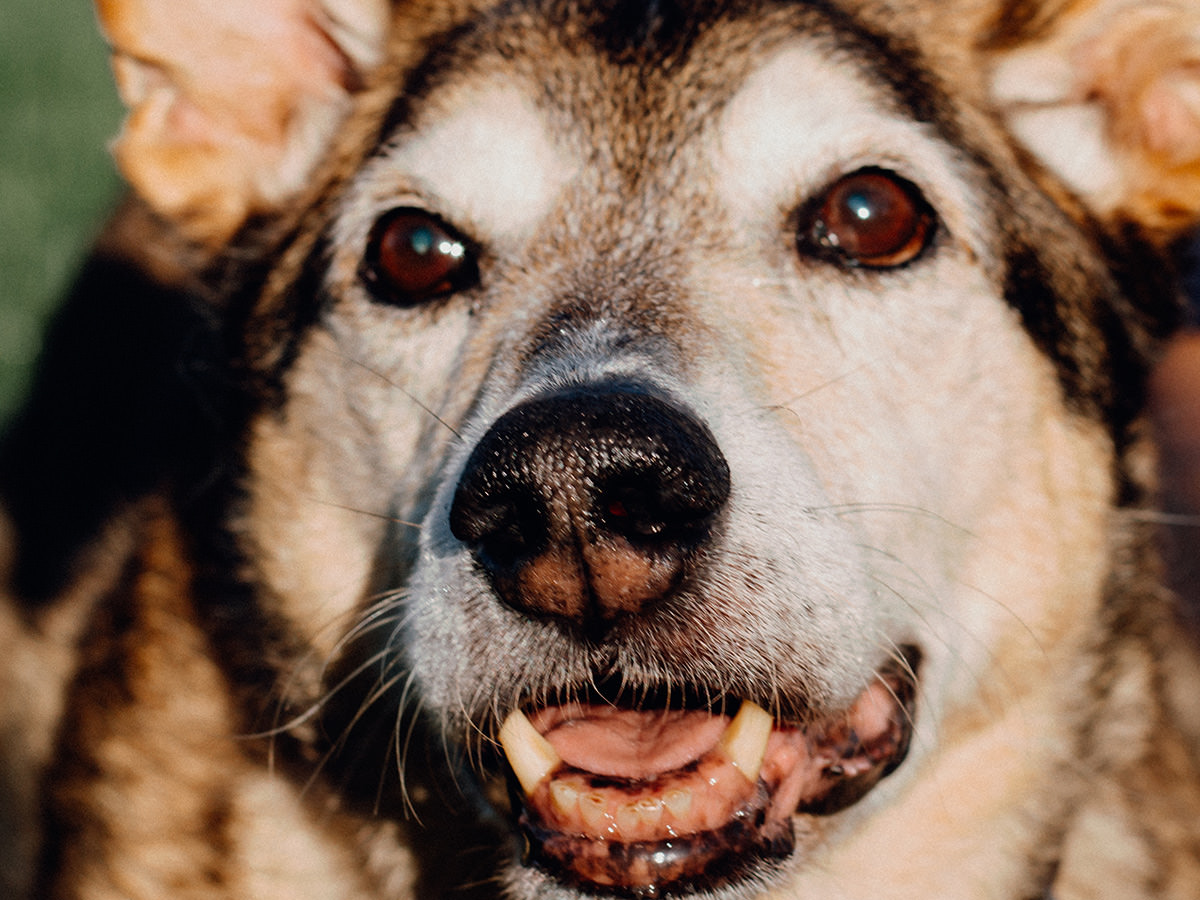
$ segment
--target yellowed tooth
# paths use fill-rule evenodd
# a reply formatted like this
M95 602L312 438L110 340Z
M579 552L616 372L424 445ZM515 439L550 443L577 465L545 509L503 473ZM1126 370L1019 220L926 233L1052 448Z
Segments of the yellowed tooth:
M720 748L728 760L752 783L757 781L773 726L773 716L755 704L746 700L722 737L720 743Z
M615 817L618 830L622 835L628 839L635 833L641 824L641 815L635 802L617 806Z
M514 710L500 728L499 739L514 773L527 795L531 795L542 781L560 766L562 760L549 742L536 730L525 715L519 710Z
M565 815L572 815L578 808L580 790L561 780L551 782L550 789L551 795L557 809Z
M636 807L642 822L649 826L657 826L663 817L663 801L655 797L647 797L636 801Z
M612 818L607 809L607 802L604 796L598 792L585 792L579 798L579 807L582 818L586 826L594 831L611 828Z
M693 796L690 790L676 788L668 791L664 797L664 807L677 819L682 819L690 812L693 801Z

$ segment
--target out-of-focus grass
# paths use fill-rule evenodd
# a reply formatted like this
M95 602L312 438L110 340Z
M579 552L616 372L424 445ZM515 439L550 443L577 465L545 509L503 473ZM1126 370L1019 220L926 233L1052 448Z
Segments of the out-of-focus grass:
M119 182L105 146L119 126L121 114L108 67L106 50L89 1L4 0L0 10L0 421L7 417L23 391L37 350L41 328L79 263L84 250L119 193Z

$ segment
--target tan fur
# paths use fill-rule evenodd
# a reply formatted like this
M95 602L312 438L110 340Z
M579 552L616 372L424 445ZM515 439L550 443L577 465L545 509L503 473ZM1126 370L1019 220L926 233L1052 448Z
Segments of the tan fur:
M6 861L0 881L5 896L21 896L32 879L32 864L37 852L37 831L28 826L38 818L40 782L52 758L66 690L79 664L75 647L98 599L110 590L119 573L119 563L129 551L131 540L126 521L119 521L97 543L83 577L51 610L31 621L22 617L16 604L8 596L0 607L0 655L6 662L0 670L0 697L4 697L3 714L0 718L0 753L7 763L0 798L0 821L3 825L4 844L0 856ZM14 547L5 519L0 517L0 546ZM0 571L8 572L7 560L0 562Z
M67 895L95 900L140 897L364 898L407 889L411 878L404 855L387 860L387 874L377 878L367 854L344 843L337 814L331 807L322 816L302 802L295 786L245 754L223 676L212 661L206 637L196 629L187 602L189 576L173 526L151 506L138 517L144 541L134 581L110 599L112 613L101 610L89 626L100 631L75 674L77 684L62 720L81 752L60 757L52 773L57 801L73 812L71 840L52 883ZM121 866L95 866L94 852L99 843L110 847ZM212 872L211 878L196 880L197 872ZM114 625L129 615L129 626Z
M897 768L845 809L793 816L797 851L762 878L716 885L715 899L1194 900L1200 896L1200 661L1178 631L1152 539L1153 447L1121 401L1153 359L1171 312L1115 296L1118 249L1135 268L1200 220L1200 18L1190 2L844 2L833 18L870 30L928 84L892 84L863 47L803 4L708 21L649 68L627 63L654 48L606 46L576 6L560 23L537 4L289 0L163 8L149 0L100 0L128 118L115 154L137 195L98 251L221 320L234 425L211 472L121 503L75 561L79 573L58 598L17 596L20 522L0 517L0 788L0 889L17 900L387 900L506 896L512 900L586 900L598 892L521 860L493 753L497 726L511 708L617 674L636 689L687 686L841 715L907 646L920 650L912 744ZM664 394L707 429L734 485L694 579L648 598L656 560L583 534L529 566L523 590L588 602L613 593L646 630L587 636L506 596L449 521L470 453L507 417L559 389L629 380ZM842 265L809 250L795 220L843 173L886 169L917 185L937 217L937 243L897 268ZM363 251L392 210L413 207L476 241L493 281L420 304L373 295ZM425 56L445 39L455 65Z

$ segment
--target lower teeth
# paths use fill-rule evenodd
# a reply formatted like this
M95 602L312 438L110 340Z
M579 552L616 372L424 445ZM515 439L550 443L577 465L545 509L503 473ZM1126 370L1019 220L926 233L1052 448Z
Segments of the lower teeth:
M766 822L769 795L761 783L744 806L734 811L720 827L693 834L638 841L573 834L543 825L527 810L520 819L529 839L530 862L550 871L558 878L589 888L605 888L643 900L652 900L668 892L709 889L737 878L760 859L787 857L795 847L790 821Z
M713 752L685 769L667 774L652 782L615 783L573 770L564 770L536 789L526 805L538 811L546 826L577 837L626 842L657 841L700 833L721 827L754 796L756 789L721 753Z

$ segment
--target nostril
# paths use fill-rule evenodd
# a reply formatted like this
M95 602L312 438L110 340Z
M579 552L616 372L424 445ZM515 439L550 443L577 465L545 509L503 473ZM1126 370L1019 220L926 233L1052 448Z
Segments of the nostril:
M634 385L601 385L556 393L523 404L502 415L474 448L460 478L450 513L451 532L467 545L502 600L522 611L581 622L607 619L634 612L667 595L687 572L695 550L708 538L714 521L729 496L729 469L709 430L692 415Z
M535 556L545 549L548 537L546 510L530 492L514 490L486 494L486 502L476 503L456 497L450 521L452 533L460 540L472 547L484 568L499 570L512 570L524 560Z
M713 516L723 505L726 493L722 490L715 491L693 483L695 478L672 480L661 473L613 477L598 491L597 516L603 527L630 540L686 540L692 535L706 533Z
M667 516L657 501L653 484L646 478L636 479L626 479L606 485L602 491L596 504L603 527L614 533L630 538L654 538L662 535L668 531Z

